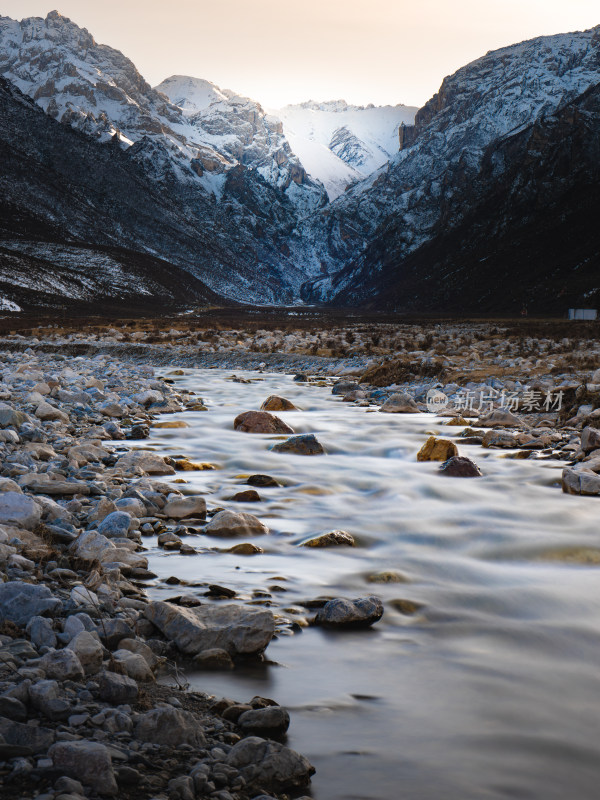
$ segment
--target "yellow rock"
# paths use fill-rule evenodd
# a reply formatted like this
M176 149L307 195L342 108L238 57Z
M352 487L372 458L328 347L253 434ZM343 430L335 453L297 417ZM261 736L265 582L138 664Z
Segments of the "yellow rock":
M468 422L462 417L455 417L451 419L445 424L448 426L467 426Z
M181 420L174 420L170 421L160 422L154 424L153 427L161 429L172 429L187 428L189 427L187 423Z
M354 537L348 532L340 530L335 530L310 539L302 543L303 547L320 548L336 546L346 546L355 547L355 542Z
M417 455L417 461L439 461L443 462L454 456L458 456L458 450L455 444L451 441L430 436Z
M214 465L206 462L193 462L187 459L182 459L175 462L176 469L180 471L196 471L213 470L218 468Z
M266 411L287 411L298 410L293 403L285 398L275 395L271 395L265 400L261 406L261 410Z
M255 554L264 553L264 550L260 547L251 543L245 542L243 543L237 544L225 551L233 554L240 555L251 555Z

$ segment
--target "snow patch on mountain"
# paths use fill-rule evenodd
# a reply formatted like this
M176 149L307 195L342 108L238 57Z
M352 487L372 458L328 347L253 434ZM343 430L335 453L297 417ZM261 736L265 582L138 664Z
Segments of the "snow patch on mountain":
M399 151L399 137L398 130L401 124L413 125L418 108L408 106L354 106L340 100L319 103L311 100L300 104L290 105L270 112L283 122L283 131L310 176L324 183L331 201L343 193L348 186L367 176L388 162Z

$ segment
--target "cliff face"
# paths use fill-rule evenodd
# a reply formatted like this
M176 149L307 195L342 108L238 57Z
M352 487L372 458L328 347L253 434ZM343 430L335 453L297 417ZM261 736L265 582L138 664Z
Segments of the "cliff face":
M402 151L382 169L357 185L308 222L303 231L314 257L328 275L306 283L303 290L305 298L314 300L343 299L345 287L362 282L364 297L374 292L382 264L368 256L390 229L396 231L394 257L398 264L434 236L445 204L450 203L455 193L462 193L479 171L488 145L555 111L597 83L600 78L600 28L585 32L540 38L487 54L445 79L439 91L416 115L414 130Z
M407 310L426 309L453 312L476 309L480 312L519 313L523 307L538 313L563 313L569 306L597 306L600 302L600 230L597 221L600 216L600 83L553 113L487 147L478 171L463 188L442 200L439 218L428 241L403 260L397 256L402 247L402 225L391 223L366 251L356 276L337 298L337 302Z

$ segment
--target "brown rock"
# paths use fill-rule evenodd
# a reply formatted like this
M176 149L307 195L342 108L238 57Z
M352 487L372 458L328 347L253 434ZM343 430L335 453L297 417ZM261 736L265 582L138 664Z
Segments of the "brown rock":
M443 439L439 439L433 436L430 436L417 455L417 461L421 462L428 461L446 461L452 457L458 456L458 450L455 444L449 440Z
M470 458L458 456L453 456L440 466L440 473L452 477L481 477L482 474L478 466Z
M285 398L276 395L272 395L265 400L261 406L261 411L289 411L298 410L296 406L290 401Z
M280 434L287 434L294 433L292 428L276 416L266 411L249 411L238 415L234 421L234 429L238 431L253 433Z

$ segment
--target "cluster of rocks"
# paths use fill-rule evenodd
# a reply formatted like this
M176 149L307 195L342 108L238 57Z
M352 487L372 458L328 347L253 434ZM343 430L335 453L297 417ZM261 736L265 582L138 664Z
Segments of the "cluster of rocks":
M107 357L65 359L57 355L4 354L0 377L0 773L3 783L20 796L68 799L104 797L238 800L299 790L308 783L314 768L282 741L290 716L272 701L256 697L248 704L223 701L158 683L157 676L169 671L181 680L176 662L207 668L231 668L237 659L260 657L276 632L272 611L255 606L203 604L195 598L178 598L176 602L150 602L142 582L152 577L143 548L144 535L157 536L163 547L185 548L176 532L183 520L207 527L211 535L245 535L269 531L254 516L221 510L206 523L207 511L204 497L186 496L160 478L183 470L206 467L163 457L151 450L133 449L135 440L146 438L155 415L204 407L192 392L175 392L168 380L155 378L152 367L131 367Z
M482 471L472 460L459 453L458 444L476 444L488 449L508 450L507 457L518 458L541 457L569 462L562 472L562 488L565 493L600 496L600 368L583 380L566 380L556 383L535 380L528 383L513 380L446 385L434 382L415 385L376 387L342 378L332 386L332 393L345 401L368 407L378 404L380 413L411 414L431 411L427 404L428 394L435 390L445 393L448 402L437 414L447 418L446 424L457 432L452 439L430 436L416 456L418 461L441 461L440 473L451 477L481 477ZM516 413L504 407L503 392L520 389L523 396L542 395L552 389L552 396L561 398L556 410L532 410ZM466 391L470 394L470 407L464 408L460 401Z

